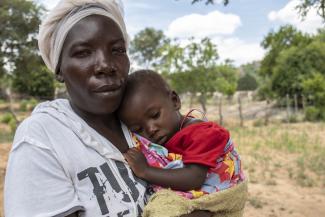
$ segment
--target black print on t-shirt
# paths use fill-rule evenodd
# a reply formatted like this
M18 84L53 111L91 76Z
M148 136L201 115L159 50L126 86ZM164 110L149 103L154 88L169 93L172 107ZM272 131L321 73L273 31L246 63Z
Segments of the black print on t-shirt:
M101 165L100 164L99 168L94 167L90 167L77 174L79 181L84 179L89 178L89 179L93 186L93 191L96 198L102 214L103 215L109 214L109 210L105 200L104 195L106 193L106 189L105 182L109 181L108 182L114 191L118 194L124 195L122 201L130 204L131 200L126 192L123 191L121 187L111 169L107 163L105 163ZM128 187L131 193L131 195L134 201L137 201L140 195L139 191L136 187L137 182L145 187L146 187L146 183L140 179L136 178L136 182L130 179L127 168L125 166L122 162L115 162L117 168L119 173ZM120 217L122 217L129 214L129 210L125 210L117 214ZM95 175L100 173L105 176L106 180L99 180L97 175ZM143 211L139 205L138 208L138 212L140 213Z

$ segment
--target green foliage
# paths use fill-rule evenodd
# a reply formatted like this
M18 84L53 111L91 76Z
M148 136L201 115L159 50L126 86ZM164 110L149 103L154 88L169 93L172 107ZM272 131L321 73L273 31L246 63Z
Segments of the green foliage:
M134 58L137 61L141 64L145 64L147 68L150 67L154 66L158 64L158 60L161 56L161 51L162 47L169 43L169 41L161 30L156 30L153 28L145 28L145 29L139 32L130 43L130 53Z
M191 41L186 47L182 48L178 45L166 46L164 52L165 56L163 58L163 70L164 74L166 74L172 85L172 87L181 93L185 92L189 92L194 94L199 93L205 97L215 91L216 91L216 60L218 59L218 55L216 47L209 39L205 38L198 42Z
M30 96L36 97L42 99L52 99L54 96L54 77L52 73L44 66L43 67L39 67L38 70L32 71L29 73L24 74L24 72L17 72L14 77L13 80L13 88L18 92L22 93L26 93Z
M273 84L273 78L272 78L276 64L277 59L282 51L287 49L293 46L298 46L302 44L306 44L311 40L306 36L304 35L292 26L288 25L283 26L276 32L271 31L264 39L261 43L262 47L267 50L267 52L261 63L258 73L261 86L260 86L258 95L263 99L267 98L269 99L275 97L274 89Z
M303 91L306 96L308 96L308 102L314 106L308 106L305 112L305 116L306 120L311 121L324 120L325 122L325 74L322 74L318 72L315 73L311 76L303 81Z
M288 93L292 98L294 95L298 96L298 105L302 105L303 96L307 97L307 106L314 106L306 109L306 120L318 120L323 119L325 106L325 30L319 30L317 35L313 36L303 34L290 26L283 26L277 33L270 32L263 41L262 44L268 51L261 63L261 68L259 73L262 78L262 85L259 90L259 95L265 98L275 98L281 103Z
M14 85L13 88L20 93L35 96L44 97L49 97L52 95L51 91L47 92L54 85L50 84L53 80L47 75L45 75L44 65L38 53L37 46L37 36L38 28L41 22L41 18L45 11L44 8L36 4L32 1L18 0L2 0L0 10L0 51L0 73L6 73L11 75L6 77L7 81L12 78L14 82L1 82L1 88L8 88L8 83ZM3 65L5 59L9 70L8 72L4 71Z
M243 91L256 90L258 86L257 82L254 76L253 76L249 74L245 74L244 76L240 77L238 81L237 90Z
M180 93L190 92L192 96L199 95L199 100L204 110L207 99L212 96L214 92L218 91L227 95L231 95L235 92L237 83L237 71L231 64L227 63L219 65L217 63L218 58L219 58L216 45L212 43L210 39L204 38L197 42L191 39L189 44L185 47L181 47L177 44L169 44L165 46L162 52L163 55L160 67L162 73L169 81L174 89Z
M238 78L238 74L237 69L233 66L227 63L219 65L215 69L215 77L216 81L215 86L216 84L215 90L226 95L227 96L232 96L235 92L237 88Z
M11 113L7 113L3 114L0 118L0 122L6 124L10 127L11 132L14 132L16 130L17 126L17 122L13 114Z
M307 121L311 121L314 122L320 120L322 115L320 109L317 108L313 106L310 106L305 109L305 118Z
M13 118L14 120L14 116L10 113L6 112L8 113L3 114L0 119L0 122L3 123L8 124Z
M307 15L310 10L310 9L314 8L316 9L319 16L322 17L322 18L325 23L325 0L300 0L300 4L297 5L296 8L298 14L304 19ZM206 5L215 3L215 0L205 0L205 3ZM223 0L223 3L225 6L229 4L229 0ZM204 0L192 0L192 4L202 1Z
M294 94L301 95L303 94L303 83L304 84L310 87L314 85L307 85L305 81L310 81L312 75L316 73L318 75L316 81L313 78L313 82L318 82L324 80L325 72L325 43L321 43L316 41L306 45L296 47L294 46L286 50L282 51L277 59L272 76L272 89L280 98L284 98L286 94L293 96ZM318 93L315 91L325 92L324 90L318 90L312 91L304 91L304 92L316 96Z
M38 103L38 101L34 98L32 98L28 100L26 99L21 100L19 110L23 112L32 111L34 108Z
M306 17L310 9L315 8L317 11L318 15L322 17L325 23L325 0L301 0L299 5L295 8L297 9L299 14L300 14L302 18Z
M297 29L289 25L285 25L287 26L283 26L276 32L271 31L264 39L261 43L262 47L268 51L265 56L261 63L261 67L259 72L261 76L267 76L272 75L273 69L275 65L277 57L278 57L280 52L289 48L293 46L298 46L302 44L308 44L310 40L307 36L298 31Z
M204 0L205 1L205 4L208 4L206 5L210 4L214 4L215 2L215 0ZM192 4L202 1L204 1L202 0L192 0ZM229 3L229 0L223 0L223 4L226 5Z

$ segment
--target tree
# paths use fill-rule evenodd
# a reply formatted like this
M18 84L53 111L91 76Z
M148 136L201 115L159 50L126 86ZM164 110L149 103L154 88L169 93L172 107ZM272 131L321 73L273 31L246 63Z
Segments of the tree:
M255 77L250 74L246 74L241 77L240 77L238 81L237 90L242 91L252 91L257 89L258 85L256 80Z
M311 10L309 9L315 8L317 11L318 15L322 17L322 18L325 23L325 0L300 0L300 4L296 6L296 9L299 15L303 18L305 18L308 13ZM215 3L215 0L205 0L205 3L206 5ZM229 0L223 0L223 3L225 6L229 4ZM192 4L203 1L204 0L192 0Z
M297 9L299 14L302 18L306 17L306 16L310 10L310 9L315 8L317 11L318 15L322 17L324 22L325 22L325 0L301 0L301 3L295 8Z
M265 56L261 62L260 68L258 72L261 80L261 86L260 91L264 92L258 95L268 98L274 97L273 91L275 86L272 86L272 78L276 64L277 59L282 51L286 50L294 46L298 47L309 44L311 40L309 36L302 33L292 26L288 25L283 26L276 32L271 31L264 39L261 43L262 47L268 51Z
M0 51L0 71L12 75L8 77L13 78L13 88L19 92L33 96L38 96L38 94L43 94L30 90L35 88L28 86L34 84L27 81L36 78L32 76L37 72L41 73L45 72L43 68L44 65L38 53L37 44L37 34L39 26L41 22L41 18L45 11L43 7L35 4L33 1L17 0L2 0L0 10ZM52 87L46 81L44 89ZM53 78L48 81L53 82ZM19 83L19 87L15 86ZM5 67L9 70L4 70ZM49 79L52 76L48 76Z
M161 57L161 51L162 47L169 43L169 40L164 34L161 30L157 30L153 28L146 28L137 34L136 34L130 45L130 53L138 63L143 64L144 64L146 68L153 67L157 65L160 57Z
M215 2L215 0L204 0L206 1L205 4L214 4ZM202 1L203 0L192 0L192 4ZM226 5L229 3L229 0L223 0L223 4Z
M256 90L258 87L258 80L259 78L258 73L260 66L260 62L256 61L253 61L255 62L245 64L240 66L239 68L240 72L240 77L238 81L237 88L237 90L247 91L250 90Z
M277 59L276 67L272 76L272 89L278 97L283 98L288 94L291 96L297 95L299 100L300 104L302 104L302 96L304 92L304 82L312 77L316 74L323 75L321 76L325 77L325 43L314 41L307 45L298 47L294 46L284 51L282 51ZM314 97L320 93L315 92L312 94L308 91L308 96Z
M205 38L200 41L196 42L192 39L188 45L182 48L176 45L167 47L172 51L167 50L165 53L166 57L163 58L165 66L165 71L172 86L177 92L182 93L189 92L193 97L197 95L203 110L206 111L206 103L208 98L212 96L215 91L219 91L225 94L229 95L233 94L236 89L236 84L237 80L233 81L234 68L227 64L222 65L218 65L217 61L219 57L216 46L207 38Z

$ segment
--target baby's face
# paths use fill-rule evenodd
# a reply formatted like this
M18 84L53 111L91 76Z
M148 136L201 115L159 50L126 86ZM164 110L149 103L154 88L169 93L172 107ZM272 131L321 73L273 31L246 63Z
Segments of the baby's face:
M140 135L157 144L162 145L166 143L179 129L181 120L181 116L179 112L180 106L179 100L174 100L172 96L155 91L142 88L125 99L122 103L121 107L118 112L119 116L123 123L127 125L131 131L136 133Z

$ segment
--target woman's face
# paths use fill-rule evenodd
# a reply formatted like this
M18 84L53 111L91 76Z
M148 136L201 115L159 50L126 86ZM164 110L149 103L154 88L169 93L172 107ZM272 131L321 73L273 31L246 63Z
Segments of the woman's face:
M130 65L126 51L125 42L122 32L116 23L112 20L104 16L96 15L92 15L80 20L69 32L64 43L61 55L61 62L58 73L63 78L69 94L72 106L81 112L98 115L105 114L111 114L117 109L121 101Z

